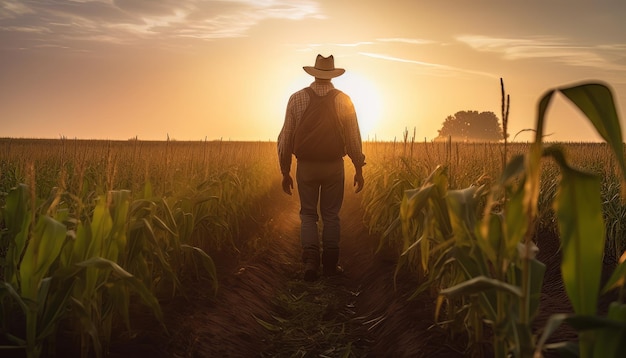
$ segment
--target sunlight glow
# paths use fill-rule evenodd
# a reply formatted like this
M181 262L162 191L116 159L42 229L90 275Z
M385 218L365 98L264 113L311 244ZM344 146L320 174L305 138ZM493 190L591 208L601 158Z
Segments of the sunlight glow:
M369 136L373 140L380 122L382 109L382 99L375 86L361 74L357 74L353 72L347 72L344 75L333 80L336 88L344 92L351 97L355 107L362 137L363 140L367 140Z

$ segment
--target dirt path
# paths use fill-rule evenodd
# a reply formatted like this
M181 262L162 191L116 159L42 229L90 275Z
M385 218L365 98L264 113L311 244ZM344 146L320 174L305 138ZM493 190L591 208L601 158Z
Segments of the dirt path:
M180 298L164 303L165 322L170 334L165 336L158 325L144 322L140 335L126 341L120 336L111 349L111 356L118 357L146 356L161 357L419 357L462 357L461 345L450 347L444 332L432 327L434 300L426 295L413 301L406 301L416 283L409 277L401 277L396 291L393 285L394 263L374 254L379 239L370 235L363 223L363 212L360 206L360 196L354 194L351 187L347 187L345 202L341 212L342 224L341 263L345 269L344 276L328 279L322 279L312 284L302 281L302 268L300 259L298 202L296 196L289 197L278 190L273 191L262 203L256 220L241 233L251 244L239 257L227 254L215 255L220 274L220 286L217 296L213 297L209 285L196 283L190 291L187 299Z

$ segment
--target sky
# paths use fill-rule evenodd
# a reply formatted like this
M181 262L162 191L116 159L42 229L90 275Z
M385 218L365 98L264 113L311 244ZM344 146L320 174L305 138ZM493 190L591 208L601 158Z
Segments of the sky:
M314 65L316 54L334 55L335 66L347 71L332 82L350 96L355 104L363 140L401 140L405 129L419 141L435 139L445 118L461 111L492 111L501 119L501 77L510 100L509 134L518 141L532 141L536 118L537 101L550 89L591 81L605 83L611 88L623 128L626 93L626 0L518 0L441 0L361 0L357 1L233 0L214 1L192 0L1 0L0 5L0 137L27 138L66 138L124 140L136 137L141 140L192 140L275 141L280 131L289 95L314 81L301 67ZM598 141L600 137L571 104L559 94L549 109L545 131L553 141Z

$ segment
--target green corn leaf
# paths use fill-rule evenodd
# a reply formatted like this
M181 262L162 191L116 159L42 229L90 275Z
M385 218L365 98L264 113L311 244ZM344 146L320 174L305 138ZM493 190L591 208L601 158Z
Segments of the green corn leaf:
M110 211L112 218L111 236L108 243L104 257L114 261L118 261L118 254L124 251L127 241L126 236L131 192L127 190L121 190L119 191L113 191L108 194L112 196Z
M91 222L92 239L88 250L87 257L103 256L104 241L109 238L113 225L113 221L111 217L107 203L106 196L101 195L98 203L94 209Z
M167 224L160 218L156 215L153 215L151 218L153 223L155 227L165 231L171 235L173 236L177 236L177 233ZM175 228L175 221L173 221L174 225Z
M601 330L597 331L596 336L597 341L594 345L594 357L621 357L626 350L626 305L618 302L611 302L606 318L612 322L604 326ZM617 328L617 324L622 327Z
M93 257L81 262L76 264L76 266L86 268L97 268L103 270L110 270L118 276L122 278L129 278L134 276L129 273L116 263L112 261L105 258L99 257Z
M127 330L130 331L131 330L130 319L130 298L131 298L129 289L125 285L119 284L113 284L107 286L107 291L109 298L110 311L114 311L118 313L125 325ZM104 316L110 316L110 312L105 312Z
M593 315L572 315L567 317L566 321L568 324L579 332L596 330L601 329L617 330L622 329L626 329L626 321L624 321L623 309L623 305L616 302L613 302L610 307L609 315L614 315L616 319Z
M6 235L12 243L8 248L5 259L6 263L4 270L5 279L13 284L17 287L19 279L18 267L28 239L32 216L28 206L29 189L27 185L21 184L9 191L5 199L5 205L2 209L3 218L6 229Z
M182 223L179 227L179 232L182 232L182 234L179 234L180 242L191 242L192 236L194 230L199 224L195 222L194 214L190 213L184 213Z
M67 262L67 265L75 263L80 262L88 258L88 253L91 243L93 235L92 234L91 226L88 220L85 222L80 222L76 229L75 238L72 245L70 254L68 255L69 259Z
M68 312L67 307L69 303L75 280L71 278L61 280L57 280L57 286L51 294L49 294L49 288L52 283L53 277L46 277L42 282L42 287L39 291L40 295L38 301L40 305L45 303L40 311L39 318L39 325L37 339L41 341L57 333L58 322L65 317Z
M570 341L568 342L562 342L551 344L546 345L545 348L549 351L556 351L559 357L564 358L580 358L580 350L578 344L575 342Z
M427 233L425 230L422 235L415 241L405 250L400 254L400 256L404 256L408 255L410 251L415 249L415 248L419 246L422 240L426 240Z
M605 227L602 215L602 205L600 195L601 183L598 177L583 173L568 167L564 167L561 182L554 205L558 220L559 230L562 242L563 254L561 267L564 284L571 302L576 313L580 315L592 315L596 313L603 253L604 247Z
M531 259L533 260L529 260L530 279L529 302L529 317L533 318L539 309L542 290L546 268L546 265L536 259Z
M117 283L126 285L130 288L132 288L135 293L137 293L146 305L153 309L155 315L162 323L163 319L162 312L158 301L152 292L139 280L116 263L101 257L94 257L77 264L75 265L82 268L93 268L109 272L114 273L116 277L120 279Z
M423 233L419 240L420 242L420 251L419 249L420 257L420 261L423 269L426 274L429 270L430 250L431 245L429 241L429 236L434 237L434 230L435 222L427 217L426 218L423 226L427 227L423 231Z
M217 272L216 267L212 258L204 251L200 248L184 244L182 244L180 249L185 249L191 251L193 255L199 259L206 272L208 273L213 283L213 287L215 292L217 292L218 286L217 276Z
M597 131L606 141L611 147L617 158L624 177L626 177L626 162L624 161L622 133L616 108L611 91L606 85L598 83L587 83L567 88L558 89L583 112L593 125Z
M483 276L479 276L440 291L440 295L451 297L456 297L462 295L464 296L477 293L481 293L487 290L493 289L498 290L520 297L522 293L519 287L508 284L505 282Z
M400 216L404 223L409 220L422 210L421 209L427 204L427 201L432 192L434 185L432 184L427 184L420 188L406 190L400 207Z
M602 290L602 295L614 289L618 288L623 287L626 279L626 260L622 260L619 264L614 270L611 276L607 282ZM623 259L626 255L626 251L622 256Z
M46 215L40 216L34 229L32 235L20 264L21 292L22 296L31 300L36 300L38 288L41 281L48 273L49 268L58 257L63 246L66 236L66 227L61 223Z
M451 228L451 232L454 233L454 237L458 245L468 245L473 239L473 234L478 223L477 214L479 200L476 199L483 193L484 188L474 186L460 190L449 190L446 199Z
M146 238L145 244L149 244L149 248L148 246L141 249L145 252L149 252L153 256L151 257L158 259L153 262L159 264L157 268L172 278L176 283L177 281L176 276L171 266L166 253L159 243L159 239L155 233L150 222L144 218L140 220L143 221L144 232L144 238Z
M548 319L548 320L544 326L543 332L536 345L534 356L537 357L541 357L542 355L541 353L544 349L548 340L552 335L562 324L567 318L571 316L570 314L552 314Z
M11 189L5 199L5 205L2 211L2 215L6 226L6 235L12 238L16 236L21 231L23 231L25 224L29 219L30 214L28 207L29 189L27 185L23 184L19 184L19 185Z
M546 267L543 263L536 259L529 259L528 262L529 275L528 306L528 314L531 321L538 312L542 294L543 283ZM518 264L514 266L511 278L511 281L518 282L522 282L522 265Z
M0 300L5 296L11 297L19 305L23 312L26 312L29 308L20 295L10 283L6 281L0 281Z
M152 184L151 183L149 180L146 180L143 191L142 196L143 199L151 199L153 196Z
M80 301L72 297L71 296L70 301L72 303L72 307L73 311L78 317L84 333L88 334L92 341L93 349L95 353L97 358L102 357L102 348L101 343L96 325L87 309L85 307Z
M167 200L163 199L159 202L161 206L165 215L166 220L164 223L166 227L170 228L172 228L168 230L172 232L172 233L176 231L176 220L175 220L173 211L167 201Z

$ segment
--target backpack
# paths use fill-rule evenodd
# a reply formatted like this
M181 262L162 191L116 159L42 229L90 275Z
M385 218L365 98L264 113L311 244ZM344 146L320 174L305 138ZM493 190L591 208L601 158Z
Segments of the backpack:
M324 96L319 96L309 87L305 88L309 96L310 101L295 129L294 140L294 153L297 159L301 160L316 161L331 161L342 158L346 154L343 136L343 128L338 117L335 105L335 98L341 92L337 89L333 89Z

